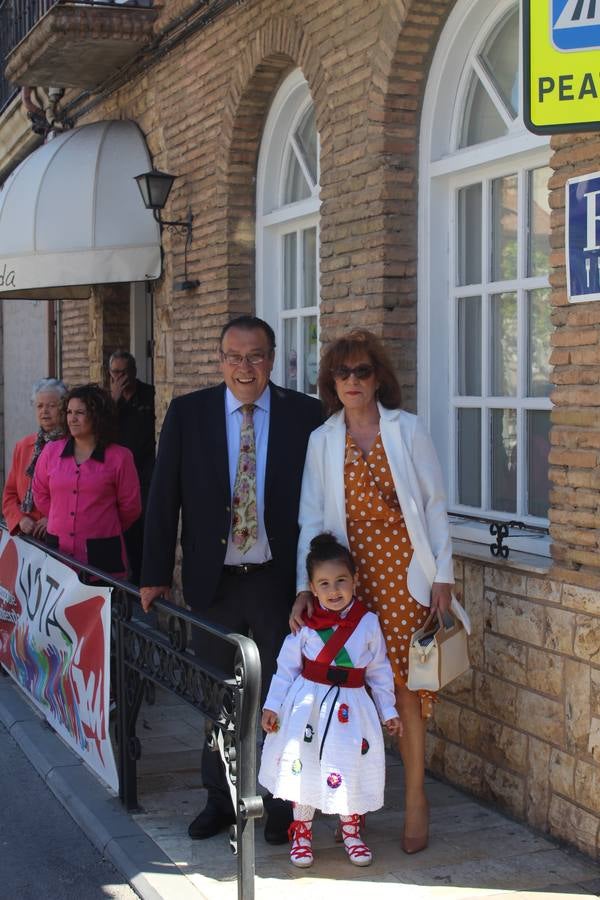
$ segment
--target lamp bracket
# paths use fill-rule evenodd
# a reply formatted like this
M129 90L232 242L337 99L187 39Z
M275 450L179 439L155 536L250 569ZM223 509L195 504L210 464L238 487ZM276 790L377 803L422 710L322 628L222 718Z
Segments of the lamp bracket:
M161 228L166 228L170 233L183 235L187 235L187 239L186 243L190 243L192 238L193 216L191 209L189 207L187 217L185 220L173 221L163 220L160 215L160 211L155 209L153 211L154 216Z

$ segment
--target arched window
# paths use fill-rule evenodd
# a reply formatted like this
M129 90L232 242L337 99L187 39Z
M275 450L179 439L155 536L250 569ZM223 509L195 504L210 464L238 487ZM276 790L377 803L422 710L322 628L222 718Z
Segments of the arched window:
M533 525L546 525L548 505L548 464L550 413L550 292L548 283L550 215L548 199L548 140L527 133L522 122L519 80L519 10L514 1L458 0L441 37L428 80L422 120L419 252L419 410L427 418L445 470L450 511L479 518L519 519ZM463 524L456 532L490 541L486 530ZM517 546L539 552L544 540L524 539Z
M284 386L315 395L319 354L318 340L319 290L319 143L314 108L307 83L299 69L287 77L277 92L267 118L259 156L257 186L256 244L257 252L257 313L265 318L276 331L278 349L274 374L275 380Z

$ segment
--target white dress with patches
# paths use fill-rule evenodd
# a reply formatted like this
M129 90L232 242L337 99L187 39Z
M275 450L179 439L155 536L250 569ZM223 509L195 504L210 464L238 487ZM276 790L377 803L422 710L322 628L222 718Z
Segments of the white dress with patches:
M392 670L386 655L385 643L376 614L367 611L348 639L345 648L355 668L366 668L365 680L371 691L373 700L364 687L353 688L312 682L302 676L302 656L314 660L325 645L318 632L305 626L295 635L287 635L279 655L277 671L273 678L263 707L279 713L279 731L266 735L258 778L260 783L277 797L318 808L323 812L346 815L377 810L383 805L385 774L384 748L381 723L397 716Z

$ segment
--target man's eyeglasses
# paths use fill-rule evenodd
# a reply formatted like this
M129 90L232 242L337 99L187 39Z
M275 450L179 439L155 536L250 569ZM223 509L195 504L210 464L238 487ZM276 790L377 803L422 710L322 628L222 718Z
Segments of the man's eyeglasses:
M333 378L344 381L348 380L351 375L353 375L359 380L366 380L372 376L375 370L373 365L369 364L360 364L353 367L342 365L332 370Z
M262 351L256 351L245 355L231 352L225 353L221 352L221 359L225 361L232 366L239 366L246 360L251 366L257 366L263 363L267 357L268 354Z

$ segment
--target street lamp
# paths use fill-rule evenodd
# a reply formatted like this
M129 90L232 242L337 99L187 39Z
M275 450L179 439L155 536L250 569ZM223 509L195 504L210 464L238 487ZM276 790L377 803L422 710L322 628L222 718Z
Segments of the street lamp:
M153 169L149 172L141 174L135 177L145 207L152 210L155 218L161 227L166 227L170 232L187 235L186 245L191 243L193 215L189 207L187 219L178 221L168 221L161 218L160 211L164 208L176 176Z
M160 213L167 201L175 176L154 169L149 172L141 174L135 177L145 207L152 210L154 217L161 228L165 227L172 233L186 235L184 251L184 273L181 279L174 282L173 287L175 291L189 291L199 286L200 282L196 279L189 279L187 273L187 252L192 240L192 231L193 215L189 207L187 219L178 221L168 221L161 218Z

